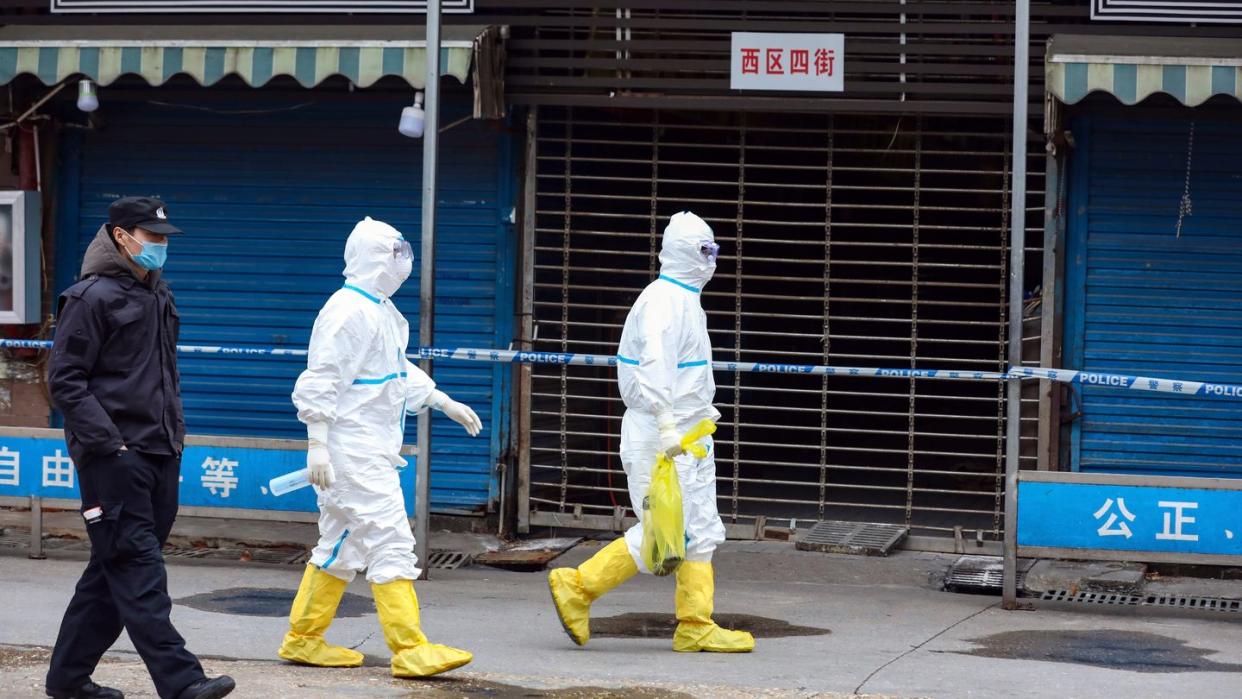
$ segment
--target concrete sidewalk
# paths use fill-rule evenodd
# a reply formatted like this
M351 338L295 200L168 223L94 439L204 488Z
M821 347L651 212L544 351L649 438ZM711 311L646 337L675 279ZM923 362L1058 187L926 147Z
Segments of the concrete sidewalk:
M172 564L169 568L176 624L211 670L239 678L239 697L442 696L644 697L649 696L848 696L855 693L905 697L1033 697L1156 696L1235 697L1242 667L1242 627L1223 614L1174 615L1146 610L1077 606L1045 607L1029 612L1002 612L996 598L942 593L938 582L955 557L902 552L884 560L799 552L787 544L730 542L718 553L718 618L757 630L757 652L741 656L686 655L670 652L672 580L640 576L599 601L594 608L595 638L583 649L566 640L550 606L545 575L476 567L434 573L432 580L419 584L426 630L434 641L465 647L475 652L475 663L436 682L395 682L385 672L387 653L363 581L357 580L328 638L368 653L370 667L337 671L292 667L272 660L285 629L288 604L302 571L294 566ZM78 560L36 560L0 555L0 588L11 602L0 610L0 697L39 697L48 648L83 563ZM132 696L151 696L151 686L124 637L95 678L122 687ZM576 564L599 548L590 541L561 557L556 564Z

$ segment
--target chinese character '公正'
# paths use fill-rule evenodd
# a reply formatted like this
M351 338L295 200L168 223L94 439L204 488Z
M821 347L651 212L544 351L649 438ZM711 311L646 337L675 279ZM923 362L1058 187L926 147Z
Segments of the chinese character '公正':
M1170 509L1174 511L1164 513L1163 518L1164 530L1156 535L1156 540L1187 541L1198 541L1200 537L1196 534L1190 534L1183 532L1183 526L1195 523L1197 518L1186 516L1182 510L1197 509L1198 503L1191 502L1159 501L1158 506L1163 509Z
M1097 531L1098 536L1123 536L1128 539L1133 536L1132 532L1125 521L1118 522L1119 518L1117 513L1109 512L1115 501L1110 498L1105 501L1102 507L1092 515L1097 521L1108 514L1108 518L1105 522ZM1127 509L1123 498L1117 498L1116 503L1121 516L1130 522L1135 521L1136 516Z

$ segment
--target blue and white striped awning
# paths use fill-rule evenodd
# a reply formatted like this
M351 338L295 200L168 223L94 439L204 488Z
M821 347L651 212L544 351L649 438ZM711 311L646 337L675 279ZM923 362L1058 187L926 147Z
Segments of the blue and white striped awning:
M290 76L305 87L312 87L332 76L343 76L359 87L367 87L387 76L398 76L416 88L425 87L426 46L422 27L202 27L38 27L12 26L0 28L0 85L26 73L50 85L74 76L85 76L105 86L125 75L138 75L152 85L160 85L177 75L188 75L203 85L211 85L233 74L250 85L258 88L279 76ZM450 75L465 83L471 72L476 40L487 28L449 25L444 28L441 44L441 75Z
M1093 92L1108 93L1126 105L1134 105L1155 94L1167 94L1187 106L1197 106L1215 96L1223 94L1242 101L1242 39L1195 39L1156 37L1057 35L1049 41L1045 65L1047 90L1066 104L1077 103Z

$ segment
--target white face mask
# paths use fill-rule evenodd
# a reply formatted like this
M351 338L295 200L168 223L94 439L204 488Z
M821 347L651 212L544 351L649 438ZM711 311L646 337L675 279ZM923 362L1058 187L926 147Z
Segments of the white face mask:
M394 257L377 279L378 291L384 295L389 297L393 296L402 285L410 276L412 272L412 259L405 257Z

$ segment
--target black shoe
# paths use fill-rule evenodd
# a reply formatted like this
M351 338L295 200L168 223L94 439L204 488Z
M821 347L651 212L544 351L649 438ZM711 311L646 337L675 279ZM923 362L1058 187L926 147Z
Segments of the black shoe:
M87 683L73 690L47 690L47 695L55 699L124 699L124 694L118 690L101 686L89 681Z
M227 675L214 678L204 678L191 684L179 693L178 699L219 699L228 695L235 689L236 685L233 679Z

